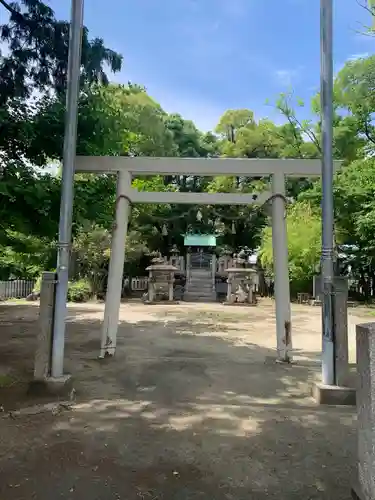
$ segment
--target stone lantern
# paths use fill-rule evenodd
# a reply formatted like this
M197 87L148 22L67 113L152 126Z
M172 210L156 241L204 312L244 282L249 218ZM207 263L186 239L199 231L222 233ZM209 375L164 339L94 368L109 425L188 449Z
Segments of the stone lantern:
M174 298L174 286L175 274L178 270L178 268L170 264L166 263L164 259L160 256L159 256L151 260L152 264L145 270L149 272L148 291L148 302L154 302L158 296L168 295L168 301L173 302Z
M231 304L256 305L256 300L253 291L254 280L256 273L254 269L246 267L246 259L235 255L233 259L233 267L227 268L228 277L227 284L228 282L227 297L227 304Z
M183 271L184 271L184 260L183 256L180 256L180 253L176 245L174 244L171 250L171 253L170 264L178 268L178 270Z

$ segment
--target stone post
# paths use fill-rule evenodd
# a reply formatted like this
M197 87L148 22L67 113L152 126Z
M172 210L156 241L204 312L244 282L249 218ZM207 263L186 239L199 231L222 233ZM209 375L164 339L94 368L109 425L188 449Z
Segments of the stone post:
M231 303L232 299L231 300L232 292L232 278L233 277L229 276L227 281L228 285L227 290L227 302L230 303Z
M248 290L248 302L249 304L253 304L253 282L251 278L250 278L248 282L249 289Z
M358 429L357 433L358 473L358 482L353 489L353 498L363 500L375 500L375 323L360 324L356 326L357 362L357 423Z
M338 289L335 294L334 301L335 343L335 377L337 386L346 387L349 381L348 337L347 299L348 295L347 289Z
M172 302L173 302L174 298L174 272L171 272L169 276L168 290L169 292L169 301Z
M212 255L212 261L211 265L212 269L212 283L213 291L215 291L216 287L216 278L217 260L216 255L214 252Z
M186 290L188 287L188 285L190 281L191 261L191 254L189 250L186 255Z
M44 381L51 375L51 363L52 341L54 314L54 309L55 291L57 279L56 273L52 272L43 272L42 277L40 297L39 328L37 339L34 367L34 380L40 381Z
M347 310L348 288L348 279L337 275L334 279L334 288L335 292L333 304L334 308L334 343L335 347L334 364L334 385L326 385L322 383L316 383L314 390L314 396L320 404L341 405L355 405L356 392L354 388L350 387L348 347L348 315ZM314 278L315 297L321 297L322 283L321 277L319 276Z
M153 302L154 300L154 287L153 276L153 272L151 269L149 272L148 291L149 298L149 302Z

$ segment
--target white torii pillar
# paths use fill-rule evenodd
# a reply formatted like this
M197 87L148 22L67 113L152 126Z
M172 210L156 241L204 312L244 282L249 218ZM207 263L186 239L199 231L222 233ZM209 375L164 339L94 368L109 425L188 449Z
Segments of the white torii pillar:
M111 250L108 277L104 316L102 328L100 358L110 355L114 356L116 348L117 336L121 298L125 252L125 245L127 233L130 208L130 203L128 195L131 184L131 174L127 171L119 171L117 179L115 218L112 234Z
M278 361L285 362L292 362L292 342L291 317L290 296L288 252L287 230L285 212L286 208L285 199L285 175L281 172L277 172L272 175L272 191L274 197L272 203L272 236L273 250L275 293L277 345Z

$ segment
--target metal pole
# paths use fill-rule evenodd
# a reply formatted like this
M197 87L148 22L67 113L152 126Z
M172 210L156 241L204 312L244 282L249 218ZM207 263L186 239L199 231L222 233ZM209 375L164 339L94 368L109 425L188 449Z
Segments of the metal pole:
M321 0L321 16L320 20L321 28L321 89L322 153L322 275L323 293L322 316L323 327L322 350L322 383L328 385L335 385L335 349L333 293L334 277L333 252L333 230L334 224L333 207L333 4L332 0Z
M73 199L74 165L76 152L78 103L80 75L83 15L84 0L72 0L68 63L65 127L62 176L62 186L60 212L57 269L58 281L56 289L55 310L52 353L52 377L63 377L63 368L65 333L66 305L68 285L68 272L70 252Z

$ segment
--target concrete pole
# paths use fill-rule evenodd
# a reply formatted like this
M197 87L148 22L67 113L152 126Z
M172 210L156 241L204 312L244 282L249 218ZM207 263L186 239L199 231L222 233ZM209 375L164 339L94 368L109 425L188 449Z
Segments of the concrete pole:
M168 298L170 302L173 302L174 298L174 283L175 279L174 276L174 272L171 272L169 277L168 290Z
M335 384L340 387L344 387L348 385L350 372L349 371L349 359L348 336L348 313L347 309L348 295L347 289L338 289L338 286L335 290L334 312L335 348Z
M216 255L214 252L212 255L212 283L213 291L215 291L216 287L216 276L217 260Z
M232 276L228 276L227 285L227 297L226 299L228 303L231 303L232 301Z
M186 292L188 290L188 286L190 282L191 266L191 253L188 251L186 255L186 283L185 288Z
M321 109L322 131L322 252L322 271L323 289L322 312L323 327L322 338L322 382L326 385L336 385L335 362L334 303L334 275L333 252L334 219L333 214L333 5L332 0L321 0L321 17L320 21L321 29Z
M118 173L117 186L115 223L113 228L110 260L104 316L102 328L100 358L115 354L121 297L125 254L125 244L127 232L130 207L129 200L127 196L131 183L131 176L129 172L122 171Z
M63 370L65 339L66 308L68 285L73 203L74 165L76 151L78 107L80 76L83 12L83 0L72 0L68 62L66 108L63 155L62 184L60 210L57 268L58 281L56 287L55 307L52 350L52 377L57 378L63 377Z
M290 293L288 263L288 252L287 231L285 215L286 206L283 197L285 197L285 179L283 173L279 172L272 175L272 188L274 197L272 204L272 232L275 290L276 314L277 348L278 360L284 362L290 362L292 359L292 341L291 322Z
M51 375L51 360L53 325L53 320L56 282L56 273L52 272L42 272L42 278L40 296L39 319L39 328L37 338L34 368L34 380L44 381Z
M248 282L248 302L249 304L253 304L253 281L251 277L250 280Z

